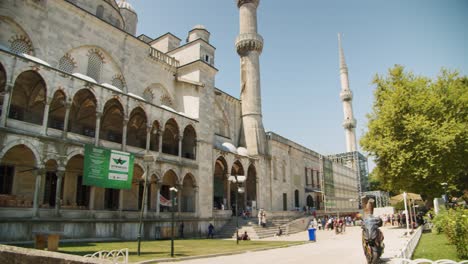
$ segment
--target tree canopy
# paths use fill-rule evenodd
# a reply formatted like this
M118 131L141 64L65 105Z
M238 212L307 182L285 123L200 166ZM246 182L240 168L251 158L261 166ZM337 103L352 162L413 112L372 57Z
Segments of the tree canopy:
M380 186L389 191L407 191L421 194L431 198L439 196L446 191L455 195L459 195L468 188L468 78L456 72L442 70L438 77L433 80L406 71L402 66L397 65L388 71L388 76L376 76L373 81L376 87L372 112L367 115L368 121L368 130L361 139L360 143L364 150L375 158L376 166L374 175L380 182ZM440 184L447 183L447 188Z

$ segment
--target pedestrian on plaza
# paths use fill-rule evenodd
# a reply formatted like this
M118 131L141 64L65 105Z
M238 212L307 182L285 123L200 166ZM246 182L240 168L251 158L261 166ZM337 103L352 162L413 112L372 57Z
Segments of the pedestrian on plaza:
M280 227L278 227L278 232L274 235L277 236L281 236L282 235L282 231Z
M181 222L179 226L179 238L184 238L184 222Z
M214 227L211 222L208 227L208 238L209 238L213 239L214 231Z
M262 227L264 227L265 229L267 221L266 214L263 210L262 212L261 223Z
M257 216L258 218L258 226L261 226L262 225L262 221L263 209L260 209Z

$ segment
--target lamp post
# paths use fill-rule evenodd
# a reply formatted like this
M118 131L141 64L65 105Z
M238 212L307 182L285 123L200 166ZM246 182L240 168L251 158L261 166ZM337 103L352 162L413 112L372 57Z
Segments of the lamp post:
M238 194L244 192L243 187L242 189L241 184L246 180L246 176L236 175L232 175L227 179L231 182L236 184L236 188L235 201L236 206L235 210L236 220L236 242L238 245L239 241L239 231L238 212Z
M407 207L407 203L406 198L407 198L407 194L405 191L403 194L404 200L405 214L406 222L407 230L406 234L408 235L410 234L409 227L408 211Z
M168 190L170 190L171 200L171 257L174 257L174 234L175 216L174 212L175 204L175 193L177 193L177 188L173 187L172 187Z

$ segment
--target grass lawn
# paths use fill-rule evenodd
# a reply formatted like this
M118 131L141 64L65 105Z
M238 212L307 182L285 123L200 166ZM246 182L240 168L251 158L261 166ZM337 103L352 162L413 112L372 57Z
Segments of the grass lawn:
M174 251L175 257L181 257L207 255L221 253L242 252L257 249L283 247L302 244L307 242L295 241L240 241L238 246L234 240L200 239L186 239L184 240L174 240ZM78 255L84 255L103 250L109 250L129 248L129 262L135 262L152 259L165 258L170 257L171 244L171 240L159 240L155 241L141 241L141 255L137 256L137 241L115 242L100 242L94 243L90 242L76 243L60 243L59 252Z
M448 240L443 233L439 234L431 233L423 233L413 255L413 259L422 258L433 260L433 261L443 259L448 259L456 261L461 261L456 254L456 250L455 246L449 244Z

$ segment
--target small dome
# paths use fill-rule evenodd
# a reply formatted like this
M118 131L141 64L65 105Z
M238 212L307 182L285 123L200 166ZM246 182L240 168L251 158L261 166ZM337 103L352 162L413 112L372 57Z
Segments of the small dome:
M235 146L232 144L228 142L224 142L223 144L222 142L222 146L223 150L229 152L237 154L237 150Z
M130 3L125 0L120 0L122 1L118 1L118 3L117 3L119 8L122 9L127 9L135 13L137 12L135 10Z
M205 26L200 24L196 25L195 25L192 30L200 29L205 30L206 30Z
M238 147L237 150L238 154L244 156L248 156L248 150L246 148L242 147Z

